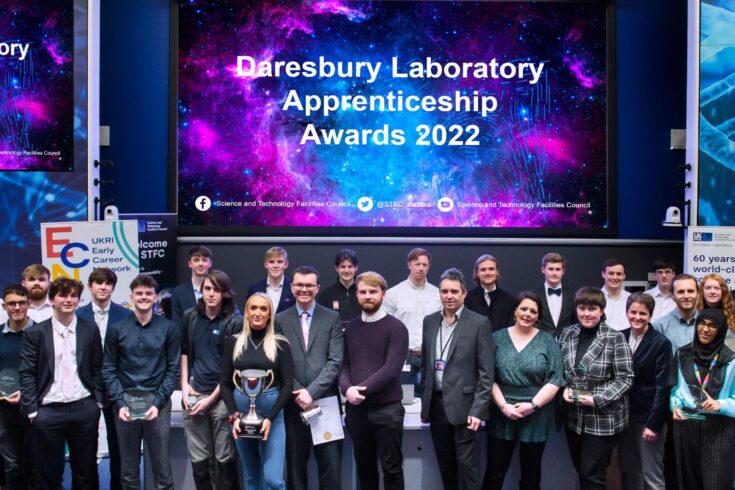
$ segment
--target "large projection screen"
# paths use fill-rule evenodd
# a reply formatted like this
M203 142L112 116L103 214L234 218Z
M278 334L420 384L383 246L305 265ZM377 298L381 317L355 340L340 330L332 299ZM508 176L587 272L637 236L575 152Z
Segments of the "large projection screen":
M614 234L614 209L610 69L608 49L611 32L607 1L563 2L324 1L296 2L226 0L206 3L181 0L178 7L177 137L179 226L182 234L289 234L297 236L374 234L537 235Z

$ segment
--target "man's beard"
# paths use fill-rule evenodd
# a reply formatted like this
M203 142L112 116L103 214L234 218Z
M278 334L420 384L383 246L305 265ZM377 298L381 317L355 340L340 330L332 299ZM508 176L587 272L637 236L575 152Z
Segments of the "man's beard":
M360 303L360 306L363 312L370 314L377 312L380 308L382 304L382 298L381 300L377 302L365 303Z
M29 291L29 298L32 300L36 301L41 300L46 298L48 291L47 289L38 289L34 288L30 290Z

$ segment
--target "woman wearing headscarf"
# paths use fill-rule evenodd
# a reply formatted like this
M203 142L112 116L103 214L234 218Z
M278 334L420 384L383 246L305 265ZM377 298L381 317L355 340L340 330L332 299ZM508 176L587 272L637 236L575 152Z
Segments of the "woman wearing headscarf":
M677 381L671 395L671 406L674 422L674 439L676 448L679 488L686 489L718 490L732 488L735 471L735 366L735 353L724 344L728 328L725 314L720 309L708 308L702 311L697 318L693 342L679 349L676 355Z

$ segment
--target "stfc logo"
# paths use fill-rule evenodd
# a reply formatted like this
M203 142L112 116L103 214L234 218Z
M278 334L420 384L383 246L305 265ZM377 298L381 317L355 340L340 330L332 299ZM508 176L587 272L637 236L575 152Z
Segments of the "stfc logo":
M713 233L694 232L693 237L693 241L698 242L709 242L713 241Z

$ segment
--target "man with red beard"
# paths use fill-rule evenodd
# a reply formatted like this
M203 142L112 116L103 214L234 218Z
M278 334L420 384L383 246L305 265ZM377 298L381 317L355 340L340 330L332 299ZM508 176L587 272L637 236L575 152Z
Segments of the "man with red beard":
M376 460L380 461L383 477L384 489L404 489L402 444L403 424L405 410L402 405L401 373L408 347L408 331L401 321L380 309L387 287L384 278L375 272L366 272L356 277L357 296L362 312L361 316L354 319L346 326L344 359L339 378L339 386L346 400L346 427L352 439L360 488L369 489L379 487L379 476Z
M30 303L28 311L28 315L35 323L39 323L52 317L53 309L51 303L48 298L48 293L50 285L50 272L46 267L41 264L31 264L24 269L22 273L22 285L28 290Z

